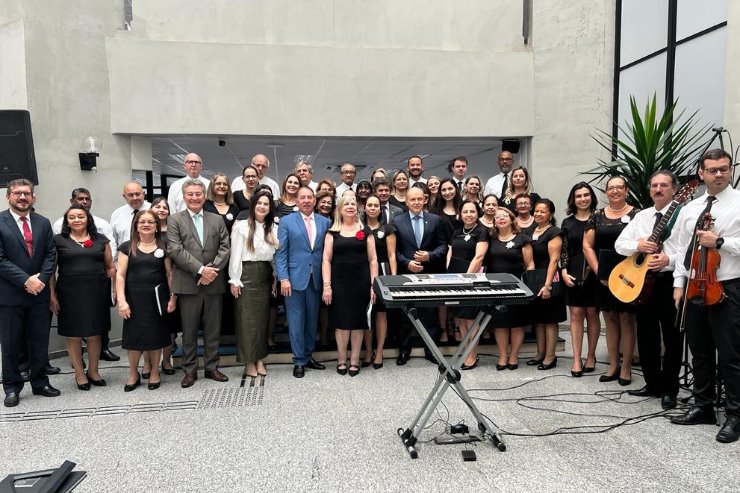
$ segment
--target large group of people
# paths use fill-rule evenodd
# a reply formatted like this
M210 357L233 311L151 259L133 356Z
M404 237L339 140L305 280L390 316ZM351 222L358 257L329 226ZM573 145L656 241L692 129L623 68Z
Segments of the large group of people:
M536 194L526 166L515 167L512 152L498 154L499 173L485 181L469 175L465 156L450 161L448 177L424 176L423 157L411 156L404 168L393 171L379 169L359 181L355 165L342 164L339 185L327 179L314 182L311 164L301 161L279 184L265 175L270 159L258 153L233 181L220 172L203 178L203 161L193 152L184 157L185 176L170 186L169 195L147 202L142 188L135 180L123 186L124 205L114 211L109 222L92 215L92 195L84 187L73 190L70 207L54 225L33 211L33 183L22 178L8 183L8 210L0 214L0 312L4 406L17 406L24 380L21 369L25 361L33 394L54 397L61 393L50 384L48 353L50 311L57 315L79 391L107 385L98 363L110 355L107 338L112 302L123 321L122 348L127 351L130 370L124 390L131 393L147 379L150 391L159 388L162 374L175 374L171 359L174 336L182 332L182 388L193 386L198 377L198 333L202 330L204 377L223 383L229 378L219 370L219 338L223 330L233 330L237 341L237 358L249 378L267 375L266 357L273 346L277 307L284 303L295 378L326 367L314 358L316 343L327 344L328 330L333 329L337 352L336 373L355 377L366 367L382 368L385 342L391 331L399 338L398 366L409 361L414 328L377 299L372 287L376 276L415 273L509 273L522 278L535 295L531 302L494 315L490 329L498 349L497 371L517 370L524 333L531 328L536 337L536 354L525 363L545 372L557 366L558 325L570 318L573 378L595 371L601 313L605 321L608 364L599 381L630 385L637 343L646 386L628 391L634 395L659 398L663 409L675 408L684 337L676 322L677 307L684 305L685 328L694 363L694 406L672 421L678 424L714 423L715 372L718 365L725 381L727 419L716 440L735 441L740 433L740 211L740 193L730 187L731 157L718 149L703 155L699 172L707 193L680 209L672 201L679 182L670 171L657 171L651 178L650 193L655 205L643 211L627 203L629 182L615 175L605 183L606 204L599 209L595 190L585 182L575 184L568 195L565 219L557 226L555 203ZM651 289L641 304L621 302L609 288L610 273L625 256L639 255L647 259ZM694 282L692 258L709 250L723 256L715 275L724 292L721 303L684 302L684 284ZM442 341L460 341L471 328L477 309L420 308L419 315L430 336ZM474 370L481 362L474 347L460 369ZM701 226L706 213L715 217L711 230ZM432 353L425 348L426 359L437 363ZM88 353L87 364L83 358L83 339ZM660 223L662 236L652 235Z

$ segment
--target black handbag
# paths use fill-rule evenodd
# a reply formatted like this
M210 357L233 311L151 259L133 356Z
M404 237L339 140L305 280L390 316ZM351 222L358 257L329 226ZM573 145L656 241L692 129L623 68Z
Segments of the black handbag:
M547 269L536 269L525 271L522 276L522 280L532 292L536 296L545 284L547 276ZM553 278L551 294L552 297L558 297L563 296L564 292L563 283L561 282L559 273L556 271Z

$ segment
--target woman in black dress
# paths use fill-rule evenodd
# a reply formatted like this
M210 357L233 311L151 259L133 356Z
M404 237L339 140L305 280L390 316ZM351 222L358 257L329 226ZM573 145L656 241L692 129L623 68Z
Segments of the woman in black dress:
M531 214L533 205L532 198L529 194L524 193L516 196L514 199L516 219L516 223L521 231L531 237L532 232L536 226L533 215Z
M430 194L429 200L429 204L433 205L436 204L437 198L439 194L439 188L442 180L438 177L433 175L428 177L426 184L429 190Z
M462 195L462 201L471 200L475 201L480 208L482 207L483 197L481 182L480 178L477 176L470 176L466 178L464 188Z
M397 170L392 176L393 191L389 199L390 204L401 208L406 212L409 210L405 202L406 195L408 190L408 175L406 171L402 170Z
M527 168L521 166L511 171L511 177L505 194L501 199L500 204L512 210L515 214L519 214L519 210L516 206L516 199L518 195L526 194L530 196L531 202L531 206L530 213L533 212L533 205L541 198L538 194L534 192Z
M462 205L460 214L463 226L454 232L447 258L447 272L454 273L476 273L481 271L482 264L489 245L489 233L478 221L480 211L476 200L465 200ZM477 307L452 308L455 324L459 329L462 339L471 328L479 310ZM467 370L475 368L479 361L476 351L477 344L469 354L460 369Z
M485 262L487 273L508 273L520 278L525 270L533 270L534 266L531 243L531 238L521 232L515 222L513 213L505 207L499 207L494 217L495 221L495 228L489 243L488 253ZM528 326L531 322L531 316L529 306L525 305L510 305L505 313L496 312L491 323L495 328L495 337L499 352L499 359L496 367L498 371L506 369L517 370L519 363L519 353L524 337L524 326Z
M460 218L461 195L457 187L451 177L447 177L442 180L439 188L439 192L435 204L431 204L429 208L430 212L439 216L441 220L441 224L444 235L448 242L452 237L454 232L462 227L462 222ZM448 341L457 334L459 334L459 328L448 327L447 308L442 306L438 310L439 317L440 335L439 341L443 343Z
M574 359L571 372L574 377L579 377L583 374L595 371L596 358L595 353L600 333L600 321L597 309L596 296L598 288L598 281L586 262L583 252L583 238L586 225L596 208L595 194L591 186L583 181L571 188L567 201L568 207L566 213L570 215L563 220L561 227L563 243L560 262L562 279L566 286L566 302L569 307L571 340ZM582 351L584 332L584 320L588 339L585 365L582 364Z
M325 238L322 268L324 284L322 298L329 307L329 326L335 328L335 337L337 342L338 358L337 372L342 375L356 376L360 370L360 353L365 330L369 329L366 312L370 301L375 299L372 289L372 282L377 275L378 269L374 238L370 230L359 221L356 198L352 195L346 195L339 199L334 222L327 233ZM349 342L351 349L349 370L347 366L347 348Z
M535 330L537 345L537 355L527 363L538 364L538 370L549 370L556 367L557 359L555 352L558 335L558 324L567 318L564 299L561 292L553 295L553 283L559 283L558 263L560 258L562 245L561 230L555 226L554 214L555 210L554 204L548 199L541 199L535 205L534 215L536 227L533 232L532 241L533 260L535 269L545 271L544 285L538 288L531 306L532 321L535 325Z
M204 205L203 210L220 215L223 219L229 233L240 211L239 207L235 204L228 177L222 173L216 173L211 180L209 184Z
M487 194L483 199L482 214L479 221L486 229L490 230L494 228L494 219L495 213L498 207L498 197L494 194Z
M159 365L161 354L161 350L171 344L169 328L166 323L165 314L175 311L176 297L170 290L172 274L172 262L166 255L166 245L162 238L157 215L152 210L145 210L137 213L132 224L131 240L119 245L118 268L116 276L116 288L118 303L118 313L123 319L122 347L127 350L129 365L129 375L123 391L128 392L135 390L141 383L141 376L138 371L139 362L143 354L151 371L148 386L149 390L156 390L160 385Z
M284 179L282 185L282 191L276 207L275 214L278 219L294 212L298 211L298 204L297 199L298 191L301 187L300 183L300 179L295 173L289 173Z
M256 188L259 184L259 173L255 167L251 165L249 165L243 168L242 179L245 185L244 189L236 191L233 195L235 203L240 211L248 211L250 207L250 201L256 190Z
M396 275L397 271L396 251L396 230L392 223L380 223L381 206L380 199L375 195L371 195L367 200L365 206L365 218L367 227L371 231L374 238L379 275ZM377 300L373 307L375 326L376 349L372 351L372 332L369 330L365 332L364 342L365 350L365 359L362 364L362 368L373 365L374 369L380 369L383 365L383 358L384 344L386 339L388 322L385 304L381 300Z
M364 180L364 179L358 182L356 190L356 194L358 205L359 211L364 211L364 208L367 198L374 193L373 184L368 180Z
M606 328L607 347L609 355L609 368L605 374L600 377L600 381L607 382L618 380L620 385L625 386L631 384L631 366L634 353L636 325L635 318L636 306L620 302L609 291L607 280L612 269L618 261L619 257L614 250L614 243L622 231L639 210L625 203L628 191L626 181L621 177L613 177L606 183L606 194L609 202L605 208L596 210L587 225L583 240L583 250L590 268L595 272L600 282L597 297L598 309L603 312ZM620 352L623 356L621 366L619 357Z
M64 214L61 233L55 236L58 272L57 277L52 276L50 280L51 310L58 315L58 334L66 338L66 348L74 369L77 388L86 391L90 389L90 384L105 387L106 383L98 371L102 332L108 325L112 294L108 284L108 278L115 276L116 269L112 257L109 241L105 236L98 233L92 216L87 209L79 205L72 205ZM82 355L82 338L86 338L90 366L84 371Z

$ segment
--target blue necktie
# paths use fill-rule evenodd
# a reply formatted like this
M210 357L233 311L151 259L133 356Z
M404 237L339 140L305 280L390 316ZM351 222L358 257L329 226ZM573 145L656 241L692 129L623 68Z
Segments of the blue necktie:
M193 217L195 228L202 246L204 244L203 229L202 218L202 214L198 213L199 214L194 214Z
M417 245L420 249L421 245L423 236L423 226L420 215L418 215L413 217L412 225Z

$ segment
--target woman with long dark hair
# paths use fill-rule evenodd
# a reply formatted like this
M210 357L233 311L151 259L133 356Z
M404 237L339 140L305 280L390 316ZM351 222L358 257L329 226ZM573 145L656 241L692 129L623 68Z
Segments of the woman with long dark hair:
M239 207L235 204L228 177L222 173L216 173L210 180L206 195L206 200L203 206L203 210L217 214L221 216L230 234L233 225L240 211Z
M282 192L275 210L275 216L279 218L297 211L298 209L298 204L297 199L298 191L301 186L300 178L295 173L289 173L284 179L282 185Z
M240 211L249 210L251 197L253 196L259 183L259 172L253 165L248 165L243 168L242 179L245 185L245 189L239 190L233 194L234 201Z
M107 327L110 314L111 292L107 279L115 276L116 269L113 262L109 240L103 235L98 233L92 216L84 206L74 204L64 214L61 233L55 236L58 273L50 278L50 302L52 311L58 315L58 334L66 339L66 347L74 369L77 388L86 392L91 386L105 386L106 382L99 374L99 361L102 331ZM86 338L89 360L88 370L84 371L82 355L82 338Z
M566 303L569 307L570 319L571 344L574 358L571 373L575 377L595 371L596 358L595 354L600 332L600 322L597 306L596 294L598 290L598 281L595 274L589 267L583 251L583 238L587 223L596 209L596 196L592 187L587 182L579 182L570 190L567 200L566 216L561 225L563 244L560 262L562 279L566 286ZM588 339L585 365L582 360L582 351L584 332L584 320Z
M127 352L129 363L129 375L123 391L128 392L135 390L141 383L141 376L138 371L139 362L143 354L146 364L150 369L148 388L152 390L159 388L161 381L159 370L161 350L171 345L170 332L166 322L165 314L175 311L176 299L170 290L172 278L172 261L166 254L166 244L162 237L156 213L150 210L137 212L132 224L131 239L119 246L116 285L118 312L123 319L122 346ZM164 295L168 295L165 302Z
M235 299L236 315L237 361L245 363L244 375L251 377L267 375L264 360L268 353L268 329L270 314L270 297L276 295L276 283L273 266L273 258L278 246L276 227L274 223L275 206L269 194L259 193L253 196L248 219L238 222L231 235L231 256L229 262L229 274L230 292Z

